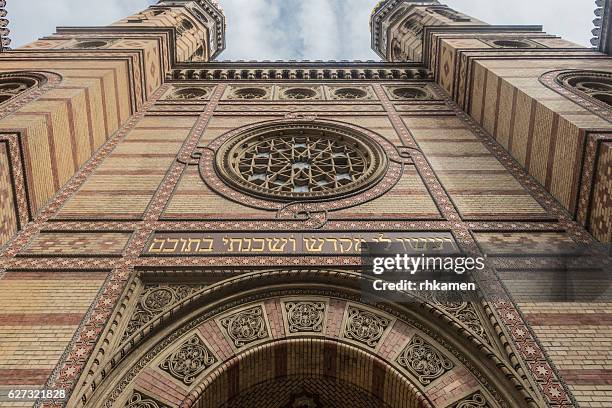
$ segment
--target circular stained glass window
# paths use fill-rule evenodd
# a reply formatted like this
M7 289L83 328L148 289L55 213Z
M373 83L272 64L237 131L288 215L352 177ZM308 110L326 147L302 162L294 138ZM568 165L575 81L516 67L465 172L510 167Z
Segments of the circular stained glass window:
M216 163L219 174L230 184L247 193L267 198L285 201L306 200L318 200L356 193L376 182L384 175L387 165L387 159L382 147L366 136L340 128L320 125L297 124L281 127L260 129L230 139L218 150Z

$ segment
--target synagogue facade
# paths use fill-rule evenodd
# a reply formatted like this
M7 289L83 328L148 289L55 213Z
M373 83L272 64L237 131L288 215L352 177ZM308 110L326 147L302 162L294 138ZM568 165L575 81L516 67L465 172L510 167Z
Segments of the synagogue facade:
M223 62L217 58L225 48L226 17L215 0L164 0L107 27L59 27L56 33L0 55L0 396L17 389L51 390L53 395L0 401L0 406L22 407L237 408L472 408L605 407L612 401L612 299L609 288L609 244L612 239L612 60L609 55L609 0L597 8L596 48L585 48L531 26L494 26L432 0L384 0L370 14L371 45L382 61ZM434 292L402 291L393 300L362 290L373 278L361 272L362 252L368 243L395 245L412 252L463 254L486 259L486 269L469 274L477 289L456 300Z

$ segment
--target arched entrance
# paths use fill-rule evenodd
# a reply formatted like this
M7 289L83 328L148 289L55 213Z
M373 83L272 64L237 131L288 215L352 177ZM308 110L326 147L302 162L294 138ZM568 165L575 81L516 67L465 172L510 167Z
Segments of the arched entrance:
M420 394L418 389L398 371L376 356L349 344L324 338L309 337L277 341L261 346L235 357L209 375L184 401L183 405L198 408L218 407L223 408L317 408L321 407L374 408L416 408L433 406Z
M273 269L240 274L211 285L177 283L145 284L142 276L129 288L111 326L115 333L130 333L122 337L106 336L100 344L109 351L90 364L90 376L84 378L81 392L72 396L73 406L97 407L162 408L166 407L253 408L383 407L398 408L468 406L498 408L516 406L537 407L519 375L493 337L476 305L464 305L462 310L471 313L475 319L465 321L467 314L457 315L457 304L446 307L406 294L406 302L391 302L365 295L361 290L365 277L354 271ZM142 303L159 311L142 320Z

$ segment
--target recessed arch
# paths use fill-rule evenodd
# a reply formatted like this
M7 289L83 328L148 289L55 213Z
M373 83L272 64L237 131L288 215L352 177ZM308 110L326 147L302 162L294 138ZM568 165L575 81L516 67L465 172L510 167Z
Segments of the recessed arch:
M72 398L80 399L86 407L111 406L137 392L152 398L164 399L172 396L155 394L155 389L142 389L140 376L153 374L177 385L175 391L184 395L180 401L165 402L179 406L182 400L194 402L203 394L202 384L214 377L213 372L223 365L229 367L235 357L242 361L248 353L256 353L260 348L305 341L315 344L320 340L327 344L339 343L374 356L369 361L379 360L387 372L400 372L405 380L415 386L410 394L426 402L428 389L451 375L458 375L494 407L513 406L536 407L534 400L520 380L520 376L500 351L483 341L458 320L431 303L407 294L406 302L388 302L361 292L364 279L358 272L338 270L297 270L277 269L246 273L194 292L152 319L119 346L103 351L111 358L91 357L106 363L101 367L91 366L92 377L83 379L84 388ZM286 297L318 299L327 304L330 310L323 333L290 333L280 327L287 318L281 311ZM195 342L199 349L207 349L208 362L195 373L188 373L190 380L185 382L159 368L168 367L166 361L177 354L177 350ZM359 338L359 334L351 336L346 313L352 308L378 316L385 321L384 334L372 342ZM397 360L401 351L404 358L409 347L426 347L426 354L453 361L442 370L429 370L423 374L420 363L411 367ZM252 336L245 340L231 337L226 321L240 319L244 313L263 318L264 322L250 327L266 328L263 336ZM104 337L101 341L101 350L114 342ZM120 311L130 310L128 304L121 304ZM352 385L366 390L363 382ZM194 383L202 390L194 393ZM432 400L433 406L446 406ZM112 321L111 326L117 328L117 323ZM418 377L427 377L425 382Z
M348 408L411 408L434 407L430 400L406 377L375 354L344 342L323 337L305 337L278 340L256 347L234 357L209 375L206 379L196 386L183 401L181 406L197 408L217 407L222 408L290 407L311 408L325 407ZM235 376L239 369L239 379Z

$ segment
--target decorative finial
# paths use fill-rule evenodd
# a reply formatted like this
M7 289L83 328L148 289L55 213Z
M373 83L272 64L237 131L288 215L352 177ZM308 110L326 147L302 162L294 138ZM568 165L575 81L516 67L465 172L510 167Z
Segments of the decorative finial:
M0 52L10 50L9 46L11 42L9 37L10 31L8 27L9 20L5 18L7 16L7 12L5 8L6 6L6 0L0 0Z

